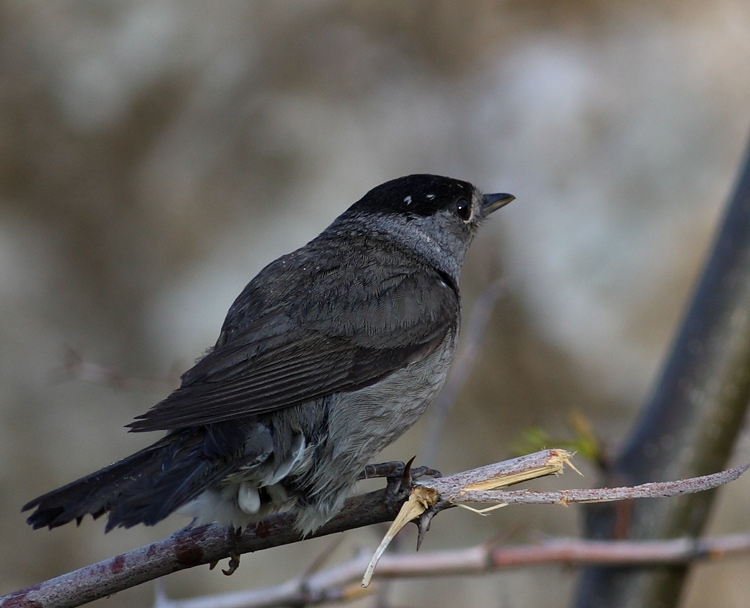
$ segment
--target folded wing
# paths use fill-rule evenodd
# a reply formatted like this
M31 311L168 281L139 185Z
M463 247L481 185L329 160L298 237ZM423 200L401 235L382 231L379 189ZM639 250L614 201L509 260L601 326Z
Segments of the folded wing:
M285 265L286 273L273 272L274 281L265 280L266 269L248 285L230 310L216 347L183 376L181 387L129 425L133 431L167 430L201 425L271 412L335 393L355 390L371 384L401 368L424 358L436 349L457 324L458 294L452 282L426 266L419 272L414 272L414 261L406 264L390 259L341 272L340 265L324 267L311 258L311 252L300 250L273 263ZM359 258L353 254L344 263L356 265ZM305 291L300 291L298 283L304 275ZM279 292L287 292L297 297L279 297ZM267 302L286 302L270 307Z

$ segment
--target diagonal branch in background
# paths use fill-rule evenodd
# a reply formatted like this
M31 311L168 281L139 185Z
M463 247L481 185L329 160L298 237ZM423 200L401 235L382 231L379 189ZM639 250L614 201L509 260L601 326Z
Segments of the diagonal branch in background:
M614 460L604 482L631 485L649 480L696 476L725 467L745 418L750 396L750 142L741 172L691 304L683 320L662 373L628 443ZM613 538L650 539L700 535L704 527L715 493L707 493L669 501L647 501L628 506L627 512L620 505L589 508L587 512L587 537L598 539ZM677 604L687 572L687 565L658 570L599 568L587 570L580 581L576 604L577 608L672 607Z
M494 281L483 290L476 299L464 331L464 344L456 356L447 380L430 409L420 451L421 460L429 466L435 466L438 451L444 426L451 409L457 401L458 394L466 382L480 354L482 341L496 303L508 292L507 279L501 278Z

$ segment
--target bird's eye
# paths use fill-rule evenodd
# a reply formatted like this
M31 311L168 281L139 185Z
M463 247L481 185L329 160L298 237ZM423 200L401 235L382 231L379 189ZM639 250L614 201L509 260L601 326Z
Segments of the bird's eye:
M472 213L471 203L464 198L459 198L456 202L456 213L464 222L468 222L471 219Z

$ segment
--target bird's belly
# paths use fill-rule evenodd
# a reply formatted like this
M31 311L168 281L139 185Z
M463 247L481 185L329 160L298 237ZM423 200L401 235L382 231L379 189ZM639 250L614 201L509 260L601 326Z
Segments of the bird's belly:
M298 512L297 528L306 533L320 526L339 510L345 497L356 482L361 471L383 449L411 427L424 412L443 385L452 359L455 340L453 334L449 334L444 343L425 359L414 363L370 386L354 391L332 395L318 402L302 404L286 411L282 418L278 413L271 416L283 436L301 432L308 436L311 427L318 426L327 418L326 432L314 440L311 434L302 444L300 453L292 448L274 467L270 458L266 463L243 469L225 479L220 486L205 493L185 509L201 523L210 518L243 526L271 512L295 505ZM266 497L261 501L258 488L263 488ZM289 458L290 466L284 466Z
M342 459L359 470L381 451L411 427L426 410L445 382L452 358L455 340L450 334L444 343L432 354L421 361L414 363L370 386L353 392L341 394L332 399L329 408L329 434L328 441L334 460Z

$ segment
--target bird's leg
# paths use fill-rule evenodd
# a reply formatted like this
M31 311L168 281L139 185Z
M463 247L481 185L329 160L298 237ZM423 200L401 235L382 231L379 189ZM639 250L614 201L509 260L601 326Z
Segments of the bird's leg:
M413 481L423 476L441 477L441 473L437 470L426 467L411 468L414 456L407 463L396 461L367 465L364 470L360 475L359 479L382 478L386 478L387 482L386 494L388 502L396 501L403 497L403 494L409 491Z
M402 475L405 468L405 463L400 461L391 461L387 462L374 464L368 464L360 474L358 479L390 478L396 476L400 477Z
M240 562L240 553L238 549L238 542L242 534L242 527L235 528L230 524L227 528L226 539L229 549L228 553L230 558L227 569L223 569L222 573L227 576L231 575L239 568Z
M413 468L407 468L407 464L401 461L390 461L385 463L370 464L366 466L359 476L360 480L366 479L383 478L399 478L403 476L405 471L410 471L411 477L414 480L424 476L428 476L436 478L443 477L439 470L424 466Z

